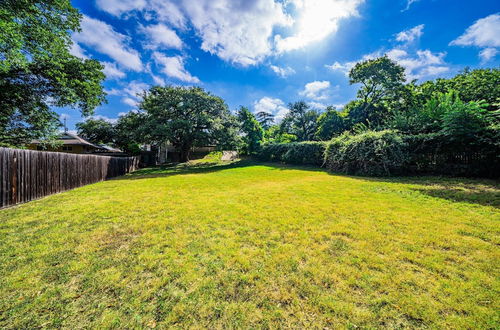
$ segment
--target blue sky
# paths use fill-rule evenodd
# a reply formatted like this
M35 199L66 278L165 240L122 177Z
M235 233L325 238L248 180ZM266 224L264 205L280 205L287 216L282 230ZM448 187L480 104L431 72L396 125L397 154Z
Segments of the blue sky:
M287 102L304 100L319 110L330 104L340 108L355 97L357 86L350 86L346 74L356 61L386 54L406 68L408 79L426 80L452 76L465 67L498 67L500 63L500 2L485 0L470 1L462 0L72 0L73 5L83 13L82 31L73 35L74 44L72 53L78 56L97 59L105 64L108 77L104 83L109 103L96 109L95 116L113 121L121 115L135 109L137 101L136 93L153 85L198 85L225 99L232 111L243 105L254 111L268 111L279 117L285 116ZM71 130L82 119L77 109L56 109L66 119Z

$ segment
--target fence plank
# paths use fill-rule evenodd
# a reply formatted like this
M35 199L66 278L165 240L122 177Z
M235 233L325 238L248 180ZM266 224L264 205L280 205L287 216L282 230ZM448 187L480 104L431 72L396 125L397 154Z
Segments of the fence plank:
M32 200L85 185L101 181L137 170L139 162L138 157L115 157L72 154L27 150L0 148L0 208Z

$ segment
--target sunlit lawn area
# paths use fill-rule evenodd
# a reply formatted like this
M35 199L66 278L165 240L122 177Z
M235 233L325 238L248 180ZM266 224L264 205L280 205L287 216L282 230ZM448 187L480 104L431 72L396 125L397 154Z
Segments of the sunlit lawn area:
M105 327L243 327L272 328L281 327L310 328L367 327L500 328L500 186L493 181L432 178L406 178L378 179L332 175L322 170L243 162L211 167L203 164L143 170L128 176L92 185L0 211L0 328L64 327L68 328Z

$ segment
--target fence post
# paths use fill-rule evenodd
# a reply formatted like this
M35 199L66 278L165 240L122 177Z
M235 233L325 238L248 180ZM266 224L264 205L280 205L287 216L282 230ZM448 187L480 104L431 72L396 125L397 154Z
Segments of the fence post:
M11 184L12 190L11 188L12 193L11 198L11 203L16 205L17 201L17 173L17 156L15 150L13 153L13 159L11 167Z

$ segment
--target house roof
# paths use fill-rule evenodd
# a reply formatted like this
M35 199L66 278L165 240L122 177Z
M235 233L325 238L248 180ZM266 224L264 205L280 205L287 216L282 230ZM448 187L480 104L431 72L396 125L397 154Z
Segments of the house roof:
M115 148L112 147L107 145L100 145L98 146L101 150L102 149L107 152L111 152L118 153L124 152L122 150Z
M62 132L58 140L62 142L63 145L82 145L89 146L97 148L102 148L98 146L89 142L75 134L68 132ZM35 144L40 144L43 142L39 140L34 140L30 143Z

